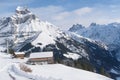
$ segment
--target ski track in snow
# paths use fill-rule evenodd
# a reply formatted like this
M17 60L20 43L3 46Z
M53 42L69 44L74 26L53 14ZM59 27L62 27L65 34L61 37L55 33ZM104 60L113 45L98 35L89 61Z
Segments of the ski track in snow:
M61 80L59 79L55 79L51 77L50 78L46 78L39 75L35 75L31 73L27 73L19 69L17 68L19 68L18 64L14 63L15 64L9 64L5 66L5 67L0 70L2 71L7 70L7 74L10 76L11 80Z

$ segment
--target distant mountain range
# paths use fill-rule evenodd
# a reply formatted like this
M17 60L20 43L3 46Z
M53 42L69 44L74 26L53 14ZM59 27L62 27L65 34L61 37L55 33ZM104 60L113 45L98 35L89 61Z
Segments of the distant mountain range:
M112 23L105 25L101 25L94 23L90 23L92 24L88 27L85 27L79 24L74 25L68 30L70 31L80 35L91 39L94 40L104 43L108 48L109 51L111 51L112 55L117 58L118 61L120 61L120 23Z
M56 62L65 64L71 66L72 66L99 73L107 76L110 75L109 77L116 78L114 77L119 76L120 67L120 63L113 53L112 50L113 49L114 51L114 45L112 49L112 47L108 47L103 43L99 41L88 39L91 37L87 38L83 37L79 35L75 34L76 33L83 31L84 32L79 34L85 34L90 33L85 31L88 28L85 28L81 25L76 27L76 25L73 26L68 32L64 32L54 25L48 22L44 22L42 21L26 8L24 7L17 7L16 11L14 15L10 17L5 17L1 19L0 20L0 50L2 51L6 51L7 48L13 49L15 51L24 51L26 54L28 57L31 52L53 51L55 60ZM64 54L69 55L69 53L75 54L79 55L79 59L75 60L69 57L64 56ZM96 24L91 24L91 29L93 26L93 30L95 26L96 28ZM113 38L115 37L114 33L111 32L112 35L114 35ZM93 36L98 35L99 37L99 34L93 34ZM105 72L103 74L101 71L101 70ZM103 32L102 30L101 28L101 32ZM112 71L113 69L114 71L114 72ZM112 29L108 30L109 31ZM108 40L111 41L113 40Z

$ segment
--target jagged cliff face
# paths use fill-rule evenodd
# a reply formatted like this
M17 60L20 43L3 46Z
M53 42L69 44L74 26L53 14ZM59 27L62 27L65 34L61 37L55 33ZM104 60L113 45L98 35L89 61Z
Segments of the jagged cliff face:
M48 22L44 22L40 20L31 12L26 8L22 7L17 7L15 14L11 17L3 18L0 20L0 47L7 48L6 46L8 42L10 48L14 49L14 51L23 51L29 54L29 53L34 52L49 51L53 51L55 56L55 59L61 59L59 60L68 59L72 59L65 56L64 55L64 54L68 54L68 52L73 53L79 55L78 62L82 60L82 61L90 64L93 65L95 70L102 68L100 67L104 67L106 71L110 71L112 69L116 70L120 70L118 62L114 58L109 52L104 44L102 44L93 40L88 39L69 32L64 32L62 31L52 24ZM79 28L83 28L82 26Z
M27 41L30 42L31 40L30 41L26 39L28 39L36 36L36 34L40 31L34 27L32 23L35 21L37 25L39 22L40 21L36 19L38 18L28 10L28 9L20 7L17 7L16 12L12 17L2 18L0 21L0 35L1 45L2 47L6 47L7 40L8 40L9 46L14 48L15 50L19 50L18 48L20 44L27 40Z
M78 24L76 25L72 25L74 26L70 28L69 31L70 31L83 36L94 40L102 42L108 46L108 50L111 51L112 55L116 57L119 62L120 60L120 44L119 46L120 42L120 33L119 35L120 31L120 23L112 23L105 25L101 25L94 23L92 23L89 27L85 28L86 27L79 28L82 26ZM77 30L74 30L75 29Z

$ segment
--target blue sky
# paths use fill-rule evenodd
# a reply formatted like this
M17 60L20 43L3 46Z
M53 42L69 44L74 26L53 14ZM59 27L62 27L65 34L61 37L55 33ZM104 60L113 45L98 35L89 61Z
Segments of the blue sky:
M73 25L71 24L78 24L76 23L82 24L86 26L88 26L91 22L95 22L99 24L105 24L113 22L120 22L120 0L0 0L0 17L6 16L10 16L10 15L14 14L15 8L18 6L26 6L42 20L44 21L48 21L54 24L59 27L62 27L63 29L67 29Z

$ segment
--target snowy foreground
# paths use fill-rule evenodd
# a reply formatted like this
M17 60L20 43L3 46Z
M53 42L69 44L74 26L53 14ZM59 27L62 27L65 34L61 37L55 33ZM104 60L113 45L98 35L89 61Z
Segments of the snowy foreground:
M2 53L0 55L0 80L113 80L111 79L98 74L82 70L69 67L59 64L43 65L27 65L28 67L32 69L32 73L31 71L30 73L22 71L19 66L20 64L25 62L28 59L11 59L9 55L4 55L6 54Z

